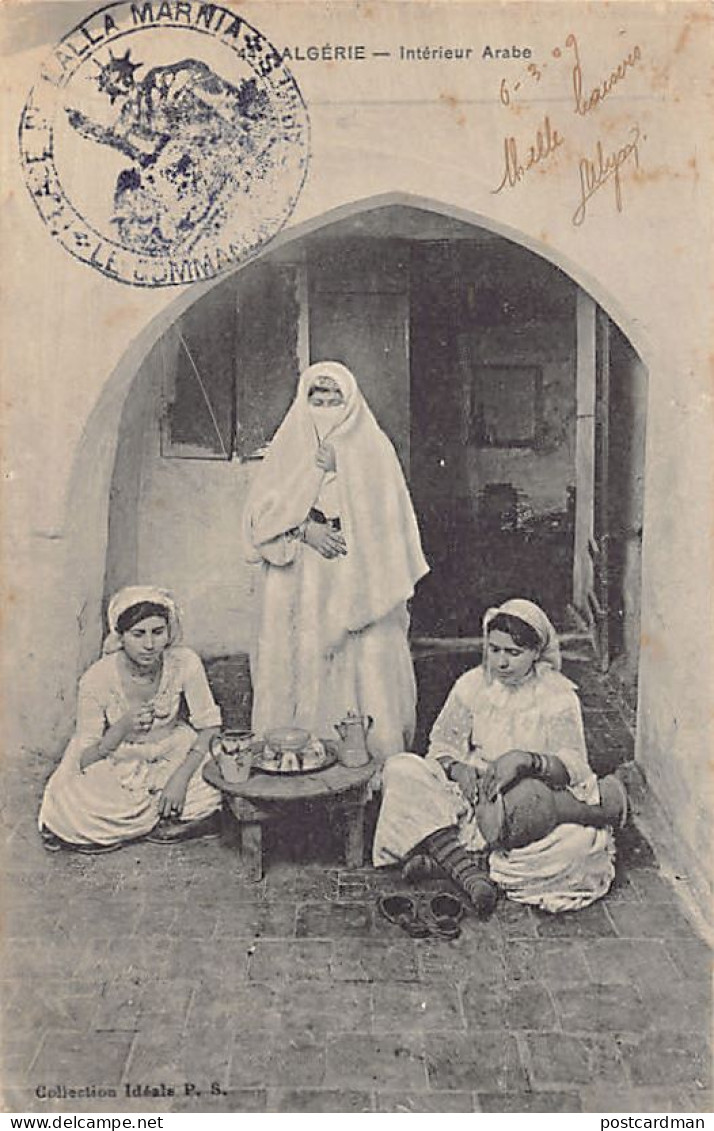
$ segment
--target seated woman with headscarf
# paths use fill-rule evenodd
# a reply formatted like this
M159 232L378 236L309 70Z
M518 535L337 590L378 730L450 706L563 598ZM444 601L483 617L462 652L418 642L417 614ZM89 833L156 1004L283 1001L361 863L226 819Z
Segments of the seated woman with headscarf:
M351 373L342 364L323 362L311 366L301 376L294 401L256 473L245 509L246 536L254 559L262 563L262 600L251 664L254 699L252 725L258 735L273 727L296 725L320 737L334 737L334 726L350 711L373 716L367 746L378 761L409 746L415 729L415 681L408 641L408 601L417 582L427 571L411 501L393 445L377 424Z
M66 847L93 853L108 851L141 837L166 842L214 832L222 795L202 780L200 769L207 756L210 739L220 728L221 715L210 690L202 663L196 652L180 644L179 613L169 592L151 587L129 587L111 600L108 611L109 633L104 643L103 655L80 679L75 732L58 767L47 784L38 820L45 845L50 851ZM187 712L189 722L182 721L181 714Z
M573 684L561 674L558 636L543 611L529 601L517 599L488 610L484 622L484 663L458 679L433 728L427 758L405 753L391 760L385 769L383 802L375 834L374 861L376 867L402 862L407 879L442 870L460 886L479 913L486 914L494 907L498 886L511 899L554 912L583 908L608 892L614 876L613 828L621 825L627 817L627 794L614 775L598 782L588 763L579 701Z

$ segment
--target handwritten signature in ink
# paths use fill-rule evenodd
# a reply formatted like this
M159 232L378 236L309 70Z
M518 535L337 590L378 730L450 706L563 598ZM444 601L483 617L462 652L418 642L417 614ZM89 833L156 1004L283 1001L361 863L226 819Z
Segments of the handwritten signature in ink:
M621 169L631 159L639 169L639 147L644 138L638 125L634 124L630 129L630 140L609 154L605 153L600 139L596 144L594 158L581 158L578 166L580 183L580 201L571 218L573 226L581 226L586 218L588 202L606 184L611 181L614 185L616 206L619 214L623 212Z
M627 77L628 71L637 66L642 57L641 48L637 44L615 68L608 77L604 79L585 96L583 92L583 76L578 43L576 35L570 32L566 40L566 46L572 49L574 56L574 63L572 73L572 90L574 102L574 112L583 117L595 110L612 92L615 86Z
M534 142L529 146L525 155L521 157L516 138L512 136L504 137L504 169L502 179L498 187L492 190L492 194L498 194L505 188L511 188L521 182L530 170L546 161L563 143L563 138L557 129L551 125L550 117L546 115L541 127L537 129Z

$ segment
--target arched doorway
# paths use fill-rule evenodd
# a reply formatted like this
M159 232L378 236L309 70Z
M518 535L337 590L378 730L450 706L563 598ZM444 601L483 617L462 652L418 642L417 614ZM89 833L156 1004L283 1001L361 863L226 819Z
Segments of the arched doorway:
M517 592L544 603L562 631L596 640L603 668L615 661L631 686L636 678L639 628L639 540L641 533L647 372L626 337L569 275L539 254L475 222L405 202L367 202L363 208L293 236L198 297L166 329L140 367L124 405L110 495L105 594L136 579L160 581L182 594L190 639L209 657L245 654L251 634L253 571L245 562L240 532L241 507L253 468L290 402L297 371L310 360L332 357L352 367L383 427L391 437L407 472L432 570L413 600L414 634L424 656L450 642L466 664L485 607Z

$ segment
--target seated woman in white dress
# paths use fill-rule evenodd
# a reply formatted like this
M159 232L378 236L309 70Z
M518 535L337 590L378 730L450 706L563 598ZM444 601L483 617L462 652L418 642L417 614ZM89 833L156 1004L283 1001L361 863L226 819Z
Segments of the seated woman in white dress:
M408 639L409 617L407 604L418 581L427 571L413 506L395 450L374 417L352 374L340 363L319 362L302 372L292 405L255 472L243 518L252 561L261 563L259 616L251 658L253 693L252 728L258 735L273 727L296 725L322 737L334 737L334 727L350 710L374 718L367 740L371 754L380 761L407 748L414 734L416 687Z
M202 663L197 654L179 643L180 629L177 607L168 592L151 587L129 587L116 594L108 608L109 634L105 640L102 657L80 679L75 732L56 771L47 783L39 815L39 825L46 847L53 851L65 846L87 852L107 851L148 834L152 840L170 841L210 831L221 804L221 794L203 781L200 770L206 758L210 739L220 728L221 715L210 690ZM189 721L180 719L182 708Z
M484 664L460 676L433 728L427 758L405 753L389 760L383 775L383 802L375 834L374 863L378 867L405 861L405 876L414 878L428 866L441 868L463 889L478 912L487 914L495 904L497 886L510 898L552 912L579 909L606 894L614 878L614 846L612 828L625 822L628 796L615 776L598 781L588 763L579 701L573 684L561 674L558 636L543 611L529 601L515 599L487 612L484 622Z

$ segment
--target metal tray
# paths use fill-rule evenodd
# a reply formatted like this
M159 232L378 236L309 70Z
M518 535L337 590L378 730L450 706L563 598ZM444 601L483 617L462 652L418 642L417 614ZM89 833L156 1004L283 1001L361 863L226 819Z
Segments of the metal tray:
M264 753L264 743L256 743L253 749L251 770L267 774L284 777L291 776L295 777L318 773L338 762L337 743L320 739L325 749L324 761L319 765L306 768L285 770L279 768L275 763L263 764L261 759Z

